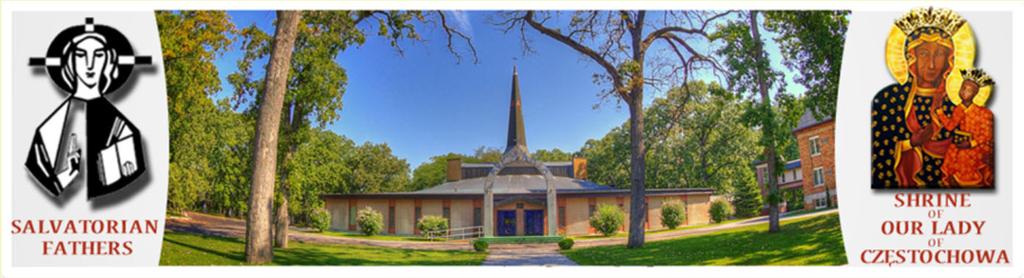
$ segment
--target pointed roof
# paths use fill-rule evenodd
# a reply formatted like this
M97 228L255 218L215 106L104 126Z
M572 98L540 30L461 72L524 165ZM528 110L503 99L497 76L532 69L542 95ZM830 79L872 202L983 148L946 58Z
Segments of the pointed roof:
M525 129L523 118L521 98L519 89L517 69L514 66L512 81L512 89L510 103L509 119L507 140L505 152L507 154L515 150L528 154L528 149L526 144Z

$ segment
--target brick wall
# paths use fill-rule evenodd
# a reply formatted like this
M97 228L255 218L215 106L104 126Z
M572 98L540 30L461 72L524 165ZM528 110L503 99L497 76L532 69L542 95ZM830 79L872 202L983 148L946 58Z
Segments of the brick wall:
M832 204L836 206L835 175L835 146L834 129L835 125L833 119L825 122L796 131L795 134L799 147L803 180L803 188L805 199L805 208L811 209L815 208L814 198L824 198L827 189L827 194L832 200ZM815 179L814 177L816 169L820 169L824 180L824 185L815 185ZM816 155L812 154L811 149L812 139L818 139L820 153Z

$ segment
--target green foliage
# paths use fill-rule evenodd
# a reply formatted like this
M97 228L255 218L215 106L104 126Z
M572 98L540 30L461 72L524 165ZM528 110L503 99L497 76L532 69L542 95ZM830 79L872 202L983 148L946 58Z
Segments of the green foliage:
M168 208L169 213L178 213L191 209L200 209L233 216L242 215L247 209L249 165L251 154L248 143L252 135L252 119L234 113L222 103L215 103L211 97L221 89L219 73L213 62L229 48L236 30L224 11L185 11L177 12L157 11L156 16L159 30L167 89L170 142Z
M713 201L709 210L710 215L712 221L716 223L720 223L730 218L733 214L733 207L726 201L722 199L718 199Z
M575 243L573 238L571 238L567 237L558 242L558 245L561 250L571 250L574 244Z
M381 213L375 210L370 207L366 207L357 211L357 216L356 221L358 228L364 235L368 236L372 236L380 233L383 229L383 217Z
M807 105L817 118L834 117L842 58L848 22L849 11L806 10L802 11L764 11L764 29L776 33L775 42L779 45L783 58L782 63L798 74L794 80L808 89L805 93Z
M440 235L438 234L445 231L449 229L448 223L448 219L441 216L433 215L429 215L421 218L416 225L422 234L427 235Z
M312 213L311 220L311 227L315 228L317 231L322 232L327 231L330 227L331 217L329 213L326 209L320 208L322 209L317 209Z
M599 204L589 221L591 226L604 235L609 236L615 234L618 230L624 224L625 216L624 212L618 206L607 204Z
M804 203L804 197L803 190L799 189L795 190L789 190L783 191L783 198L787 205L787 211L794 211L804 209L805 204Z
M555 148L550 150L542 149L537 150L531 154L531 158L535 160L542 161L550 162L563 161L571 161L573 157L573 154L565 152L557 148Z
M747 218L755 216L759 214L763 206L760 187L757 183L755 175L751 169L740 173L744 176L739 178L746 181L738 184L739 185L733 193L733 201L736 216L742 218Z
M480 239L478 239L471 242L474 250L478 252L485 252L487 251L489 247L489 243L487 241Z
M648 146L646 174L646 185L650 188L670 188L699 187L712 188L719 192L731 192L740 182L738 178L740 172L749 171L750 166L761 150L757 145L759 133L740 121L745 104L732 93L715 83L710 84L698 81L689 83L686 87L672 88L666 96L655 99L645 111L645 134ZM596 182L626 189L629 184L629 143L628 122L613 129L602 138L588 140L579 153L588 160L588 178Z
M685 221L685 216L686 212L683 204L678 202L670 202L662 205L661 210L661 220L662 224L670 229L674 229L680 225Z

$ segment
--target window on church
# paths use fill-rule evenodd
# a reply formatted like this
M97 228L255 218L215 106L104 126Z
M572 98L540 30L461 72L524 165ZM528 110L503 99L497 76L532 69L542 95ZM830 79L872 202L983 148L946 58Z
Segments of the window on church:
M395 225L395 207L393 206L389 206L388 211L388 230L393 233Z
M566 225L566 207L562 206L559 206L557 211L558 215L558 224L560 228L564 228Z
M473 226L482 226L482 209L480 208L474 208L473 213Z
M356 225L356 218L357 210L355 206L349 206L348 220L348 224L351 225Z

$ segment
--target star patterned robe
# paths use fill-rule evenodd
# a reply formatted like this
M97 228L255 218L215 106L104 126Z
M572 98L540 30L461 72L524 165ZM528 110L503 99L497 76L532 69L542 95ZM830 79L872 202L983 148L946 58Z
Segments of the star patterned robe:
M943 187L942 181L943 177L942 168L944 155L948 148L953 132L941 128L921 146L913 147L910 143L911 134L933 124L938 124L937 119L933 119L930 110L933 101L944 101L937 109L949 115L955 105L944 97L943 90L929 94L916 90L909 81L904 84L894 84L886 87L877 93L873 99L871 116L872 156L871 162L872 188L934 188Z

